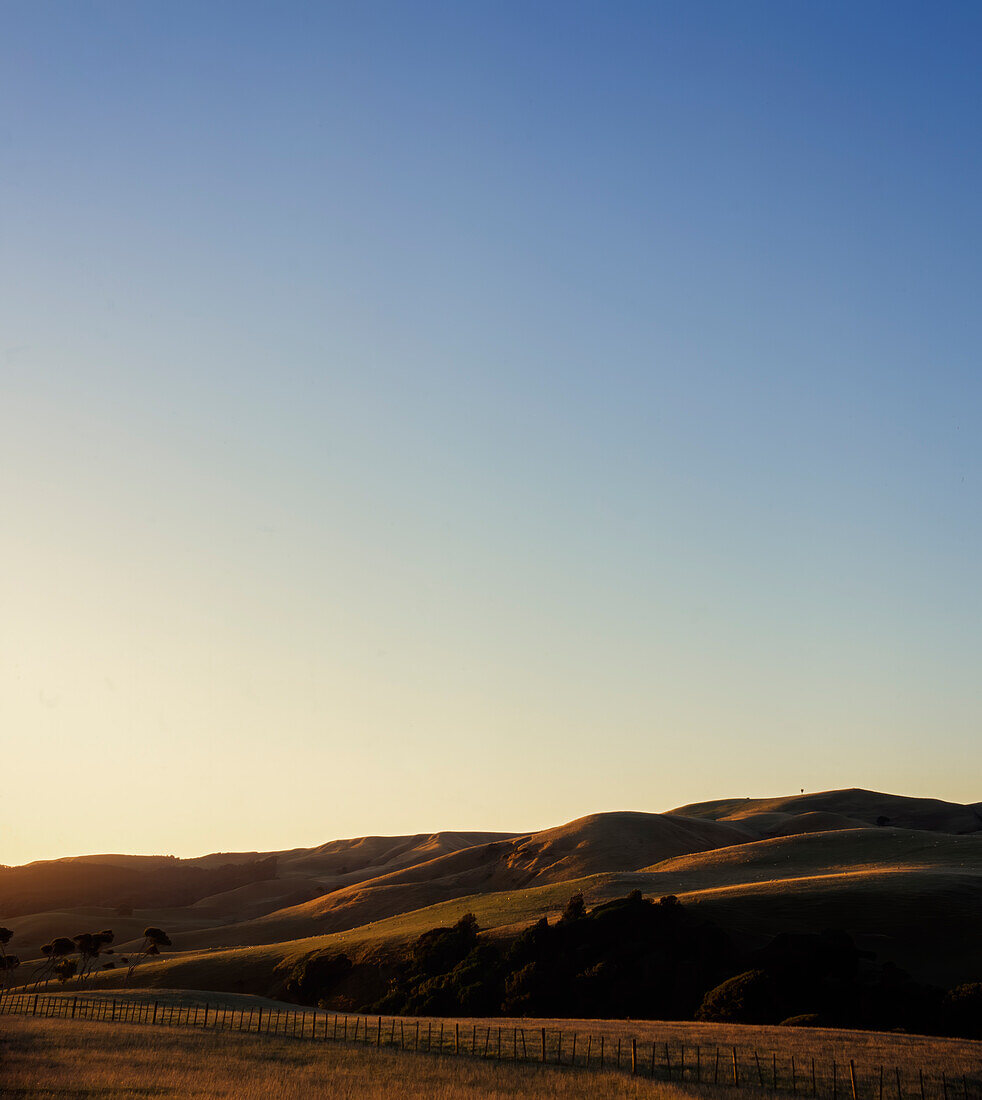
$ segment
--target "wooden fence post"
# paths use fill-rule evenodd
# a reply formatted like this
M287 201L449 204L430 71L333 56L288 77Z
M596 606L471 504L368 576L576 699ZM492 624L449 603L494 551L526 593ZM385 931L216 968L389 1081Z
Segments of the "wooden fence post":
M923 1074L923 1070L919 1067L920 1088L920 1092L921 1100L925 1100L925 1096Z
M902 1094L901 1077L899 1067L895 1066L895 1071L897 1090L897 1094L898 1100L902 1100Z
M601 1034L600 1039L600 1069L602 1070L604 1067L605 1043L605 1036Z
M631 1043L631 1069L632 1075L637 1076L637 1049L636 1038L632 1038Z
M759 1058L757 1049L755 1046L754 1051L754 1055L755 1061L758 1077L760 1087L763 1087L763 1081Z
M543 1026L541 1029L541 1062L546 1063L546 1030Z
M207 1028L208 1024L209 1006L207 1002L205 1005L203 1021L203 1028Z
M853 1100L858 1100L856 1082L854 1061L850 1058L850 1077L852 1096Z
M669 1082L672 1080L672 1067L670 1057L669 1045L667 1040L664 1045L665 1049L665 1053L666 1069Z
M459 1055L460 1051L460 1026L458 1021L455 1025L455 1054Z
M714 1070L713 1083L715 1086L718 1082L719 1056L719 1048L717 1044L715 1049Z
M576 1066L576 1050L577 1034L575 1031L573 1034L571 1056L571 1065Z
M733 1086L738 1088L739 1082L738 1065L736 1048L733 1045L732 1051Z

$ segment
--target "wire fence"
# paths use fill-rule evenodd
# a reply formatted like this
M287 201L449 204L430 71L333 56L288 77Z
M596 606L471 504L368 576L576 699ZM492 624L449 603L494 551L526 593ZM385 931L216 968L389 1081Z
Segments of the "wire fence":
M641 1040L543 1027L529 1028L447 1020L422 1020L410 1017L350 1015L313 1009L250 1007L208 1002L150 1001L82 996L7 993L0 997L0 1014L230 1031L318 1042L356 1043L414 1053L447 1055L602 1071L619 1071L656 1080L798 1094L829 1100L982 1100L982 1082L965 1074L932 1074L891 1065L858 1066L854 1060L816 1059L750 1047L693 1045L680 1041Z

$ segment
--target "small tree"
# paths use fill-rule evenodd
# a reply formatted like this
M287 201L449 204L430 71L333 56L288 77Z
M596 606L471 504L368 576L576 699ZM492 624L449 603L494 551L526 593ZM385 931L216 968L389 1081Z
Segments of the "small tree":
M130 962L126 975L127 983L137 966L148 958L154 956L159 955L161 947L171 947L171 942L167 934L160 927L151 926L144 929L144 940L139 952Z
M19 957L12 955L8 955L5 950L13 935L13 931L5 927L0 927L0 990L5 989L7 984L8 976L19 964Z
M72 940L65 937L57 937L41 947L41 953L44 958L42 962L35 970L31 977L35 991L42 982L49 980L53 975L60 961L76 951L76 947Z
M586 909L582 893L577 893L571 896L560 919L562 923L567 923L582 919L586 914Z
M54 968L54 976L58 978L61 983L65 984L70 978L74 976L78 968L78 964L76 960L71 958L62 958Z
M84 984L86 978L98 965L103 954L112 954L110 946L115 938L112 930L105 929L99 932L78 934L72 939L79 956L78 975L79 983Z

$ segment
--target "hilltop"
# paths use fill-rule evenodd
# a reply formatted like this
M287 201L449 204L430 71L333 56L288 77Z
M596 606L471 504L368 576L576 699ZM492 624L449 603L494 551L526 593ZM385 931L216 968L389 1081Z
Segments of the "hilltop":
M982 906L982 814L978 803L966 805L859 790L844 790L770 798L721 800L682 806L667 813L617 812L590 815L557 827L530 833L444 833L337 840L309 849L207 855L193 860L115 855L70 858L0 870L0 923L9 927L26 972L44 942L85 929L112 927L118 956L133 950L147 924L166 928L174 945L160 959L143 965L133 979L144 985L278 994L290 966L315 951L342 949L354 960L384 959L430 928L449 925L470 911L492 936L508 939L543 916L555 917L575 892L595 905L635 890L654 897L672 894L749 949L777 933L844 929L864 948L926 980L982 980L982 947L976 931ZM95 979L102 985L120 984L121 972L108 970Z

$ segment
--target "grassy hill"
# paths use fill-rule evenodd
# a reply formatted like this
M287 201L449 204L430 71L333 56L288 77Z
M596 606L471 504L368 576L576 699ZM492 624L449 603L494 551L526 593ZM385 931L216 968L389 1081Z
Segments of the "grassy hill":
M167 928L175 948L136 973L139 984L271 994L281 991L283 975L296 960L315 950L338 949L359 960L384 958L428 929L453 923L468 911L497 936L512 936L543 915L556 915L574 892L583 892L590 905L639 889L647 896L676 895L741 940L752 944L780 932L842 928L859 938L862 946L903 965L918 976L935 981L982 980L982 947L977 930L982 904L982 819L978 806L850 790L764 799L730 799L684 806L668 814L629 812L596 814L538 833L440 833L391 838L365 837L276 853L220 853L183 862L161 857L104 856L55 861L0 871L0 922L15 932L9 948L28 963L53 936L111 926L120 956L131 950L148 923ZM122 916L113 904L90 904L113 875L138 876L150 903ZM156 904L176 882L182 904ZM24 901L32 896L57 900L25 913ZM99 974L99 985L119 985L119 970ZM229 888L208 892L213 881Z

